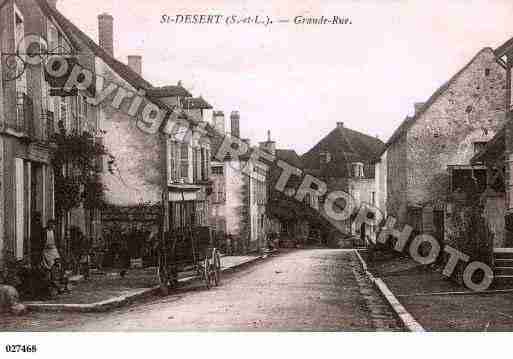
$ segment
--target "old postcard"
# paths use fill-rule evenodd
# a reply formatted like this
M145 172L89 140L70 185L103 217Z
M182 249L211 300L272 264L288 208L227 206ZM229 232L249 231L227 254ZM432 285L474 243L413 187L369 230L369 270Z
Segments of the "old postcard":
M0 0L0 331L7 332L338 332L513 331L513 124L512 119L513 3L505 1L389 1L279 0L274 2L211 0L188 1L138 0ZM2 353L37 354L39 341L3 342Z

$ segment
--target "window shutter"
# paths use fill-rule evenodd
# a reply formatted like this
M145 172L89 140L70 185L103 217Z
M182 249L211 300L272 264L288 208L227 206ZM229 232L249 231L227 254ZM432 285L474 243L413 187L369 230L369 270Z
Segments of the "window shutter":
M196 152L197 160L197 171L198 175L197 179L200 180L202 180L202 158L201 153L202 149L200 148L198 148Z
M189 147L187 143L181 143L180 148L180 162L181 160L180 167L180 178L185 180L186 182L188 181L189 161Z
M170 182L174 180L173 170L174 166L173 160L174 155L173 150L173 142L169 142L168 144L167 159L167 166L168 182Z
M105 160L103 155L100 155L96 160L96 167L98 168L99 172L103 173L104 171L104 160ZM104 139L101 137L96 137L95 140L100 146L103 146L104 144Z

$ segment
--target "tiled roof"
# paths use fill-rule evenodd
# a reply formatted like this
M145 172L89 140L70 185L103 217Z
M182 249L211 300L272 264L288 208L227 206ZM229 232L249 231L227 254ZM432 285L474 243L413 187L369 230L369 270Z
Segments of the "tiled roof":
M74 40L74 44L79 50L82 46L76 41L75 37L87 46L94 55L100 58L116 72L121 77L136 89L144 89L152 102L161 108L166 110L173 111L170 107L156 97L153 97L148 94L155 88L150 83L137 73L132 70L129 66L117 60L98 45L86 34L63 15L56 9L48 4L46 0L35 0L45 14L49 16L53 17L66 34L69 37Z
M185 88L180 85L173 85L169 86L153 87L146 92L149 96L158 98L165 97L192 97L192 96Z
M407 132L413 123L413 117L407 116L399 126L394 132L385 145L384 149L381 151L383 152L394 143L404 134Z
M213 107L200 96L200 97L196 98L188 97L182 99L182 107L186 109L212 109Z
M289 149L277 149L276 152L276 157L297 168L302 168L303 166L301 159L295 150Z
M67 35L72 37L75 36L81 41L86 44L89 49L98 57L100 58L118 74L135 88L147 90L153 86L138 74L132 70L129 66L117 60L98 45L86 34L76 26L56 9L49 5L46 0L36 0L44 11L50 13L67 34Z
M501 57L505 55L507 53L512 50L513 46L513 38L510 38L503 44L496 49L494 51L496 55L496 56Z
M365 164L369 164L374 161L381 152L384 146L382 141L374 137L350 129L346 127L338 127L333 130L309 151L301 157L305 168L312 169L320 169L320 154L325 151L330 153L331 157L331 161L327 164L326 171L330 176L339 177L347 177L349 169L348 165L353 162L361 162ZM369 177L373 177L373 172L369 169L374 166L369 165L367 173L369 173Z
M411 127L430 107L459 77L484 51L489 51L495 55L492 49L487 47L479 51L468 63L432 94L432 95L419 111L411 118L407 117L387 142L385 146L379 156L385 152L387 148L391 145L407 132Z

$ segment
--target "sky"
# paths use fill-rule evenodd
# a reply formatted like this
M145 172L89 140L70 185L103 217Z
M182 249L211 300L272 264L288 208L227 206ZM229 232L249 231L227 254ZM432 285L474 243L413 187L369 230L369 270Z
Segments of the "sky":
M265 140L269 129L279 148L293 148L300 154L307 151L341 122L346 126L386 141L403 119L413 112L413 103L426 101L433 92L469 61L483 47L497 47L513 36L513 2L509 0L448 0L444 1L368 0L305 0L246 1L240 0L86 0L58 0L58 9L95 40L97 40L97 15L106 11L114 17L115 57L125 63L128 55L143 55L143 76L154 85L174 85L179 81L196 96L202 95L215 109L224 111L228 120L230 111L237 110L241 115L241 137L250 138L253 144ZM268 16L272 19L290 19L290 23L275 23L268 26L249 24L230 25L160 24L164 13L173 17L178 14L220 14L224 16ZM301 25L292 23L295 16L318 17L350 17L351 25Z

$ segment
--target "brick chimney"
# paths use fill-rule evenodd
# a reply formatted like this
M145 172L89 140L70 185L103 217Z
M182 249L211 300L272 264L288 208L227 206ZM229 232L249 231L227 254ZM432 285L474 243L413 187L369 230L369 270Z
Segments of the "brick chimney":
M138 55L129 55L127 59L128 59L128 66L135 72L139 75L142 75L142 56Z
M337 122L336 125L337 128L344 128L344 122Z
M214 111L213 114L213 126L218 134L223 135L226 133L226 125L224 113L221 111Z
M420 111L424 108L425 104L424 102L416 102L418 103L414 103L414 115L417 116Z
M271 140L271 133L269 129L267 132L267 141L263 142L260 142L259 145L260 149L264 150L274 155L276 154L276 142Z
M47 0L48 3L51 7L56 8L57 6L57 4L58 0Z
M238 111L232 111L230 116L231 124L231 134L233 137L240 138L240 115Z
M105 13L98 15L98 22L99 46L112 56L114 56L114 48L113 41L114 37L113 32L113 18L110 14Z

